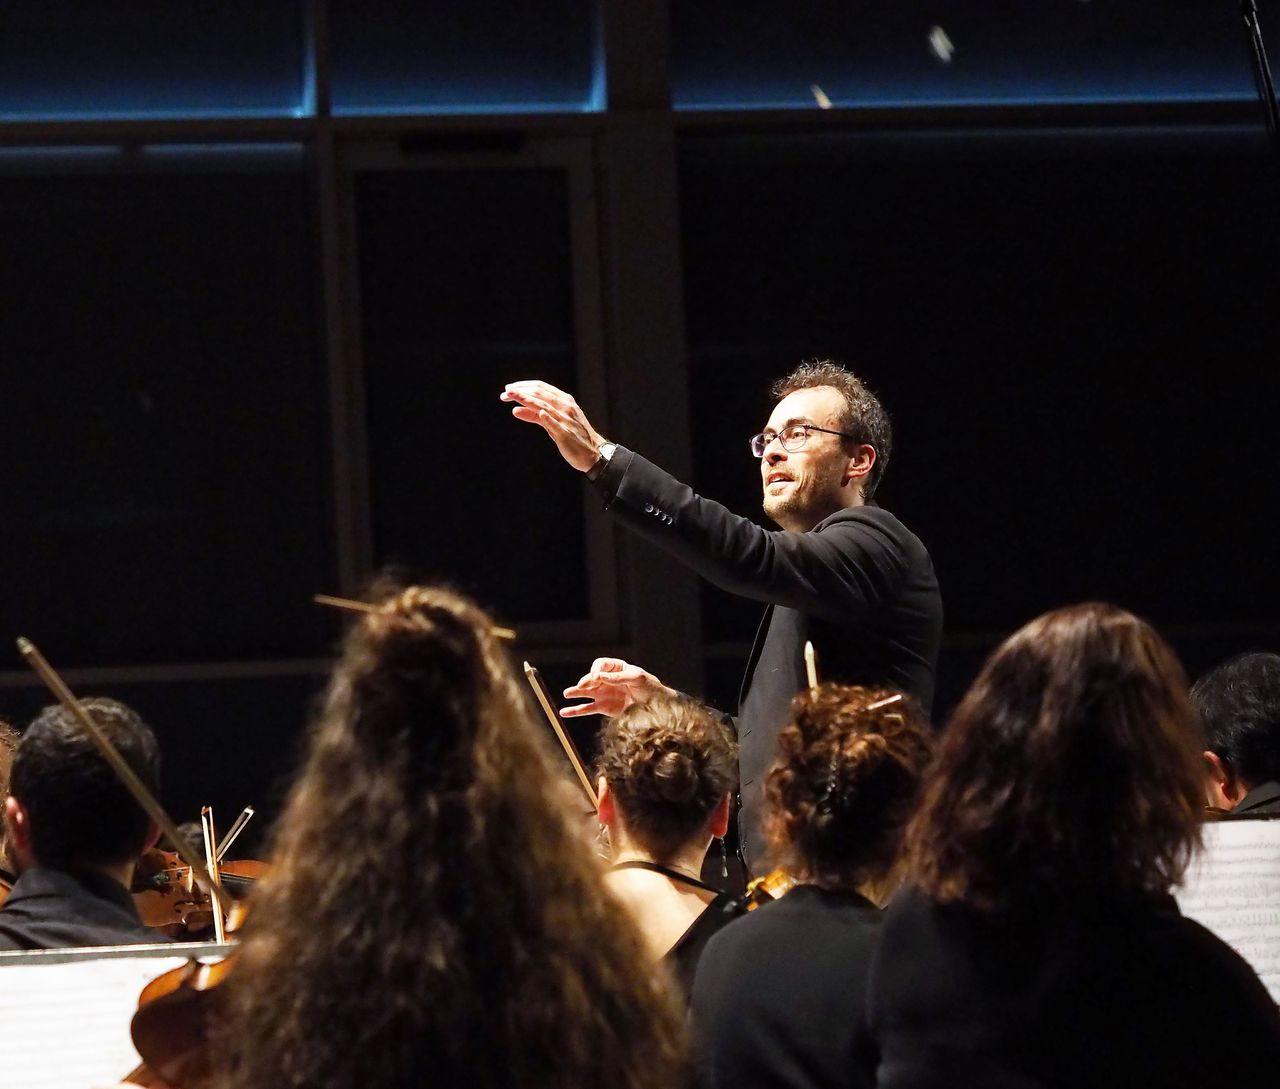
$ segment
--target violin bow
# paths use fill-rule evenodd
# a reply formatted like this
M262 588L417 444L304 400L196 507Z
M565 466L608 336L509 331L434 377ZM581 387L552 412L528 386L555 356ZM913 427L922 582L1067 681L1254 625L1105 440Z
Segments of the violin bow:
M160 805L115 748L100 727L84 709L65 683L32 642L25 637L19 637L17 644L22 656L58 700L90 737L126 788L170 841L198 879L207 887L219 910L230 910L231 901L229 896L214 879Z
M237 818L219 845L216 854L216 861L220 863L223 859L232 844L255 814L253 806L246 806Z
M811 693L819 687L816 659L816 653L812 641L806 641L804 647L804 657L808 686Z
M591 782L585 771L575 745L562 726L552 706L550 698L543 681L537 669L525 660L523 666L525 674L539 704L551 725L583 788L594 810L599 808L599 799Z
M368 613L374 613L380 611L380 606L376 604L362 601L325 594L318 593L313 595L312 599L315 603L344 610ZM495 638L507 640L515 640L518 634L512 629L495 625L490 628L490 632Z
M214 882L220 889L221 881L216 861L218 856L212 810L209 805L201 808L201 825L207 868ZM221 901L213 913L216 942L220 944L225 943L226 937L225 924Z

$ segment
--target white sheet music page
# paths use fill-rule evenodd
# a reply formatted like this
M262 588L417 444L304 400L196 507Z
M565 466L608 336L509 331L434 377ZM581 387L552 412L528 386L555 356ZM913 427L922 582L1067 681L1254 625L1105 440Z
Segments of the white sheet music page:
M1280 1004L1280 820L1240 820L1211 821L1203 827L1205 849L1189 868L1184 886L1176 895L1182 913L1205 926L1233 948L1251 964L1276 1001Z
M115 1086L141 1062L130 1038L130 1023L138 1005L138 997L147 982L185 962L185 957L116 957L106 959L81 960L68 963L5 964L0 970L0 1022L4 1042L0 1078L2 1089L92 1089L96 1086Z

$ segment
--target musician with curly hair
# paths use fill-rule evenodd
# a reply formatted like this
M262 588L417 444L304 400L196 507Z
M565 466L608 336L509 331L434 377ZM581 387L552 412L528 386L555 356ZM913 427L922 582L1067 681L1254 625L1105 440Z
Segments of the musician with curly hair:
M687 697L672 696L630 706L605 726L599 760L599 815L610 836L613 864L606 878L609 888L630 910L652 955L672 968L685 994L690 988L699 957L709 938L740 912L736 899L699 880L710 843L726 833L731 796L737 781L737 745L730 727L714 710Z
M821 1086L872 1087L875 1059L866 1023L865 990L882 916L880 907L894 886L901 838L931 746L931 729L913 700L890 690L828 685L795 698L791 723L779 735L779 755L766 784L766 823L773 857L799 883L779 899L758 908L715 935L700 962L693 993L692 1016L703 1083L710 1089L757 1085L799 1089Z

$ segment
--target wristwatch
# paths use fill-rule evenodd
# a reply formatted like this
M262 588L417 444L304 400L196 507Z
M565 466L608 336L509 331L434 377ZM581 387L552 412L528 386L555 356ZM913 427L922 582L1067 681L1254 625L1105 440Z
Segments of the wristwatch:
M587 479L594 482L601 474L609 463L616 449L616 443L606 441L600 445L598 458L595 462L586 472Z

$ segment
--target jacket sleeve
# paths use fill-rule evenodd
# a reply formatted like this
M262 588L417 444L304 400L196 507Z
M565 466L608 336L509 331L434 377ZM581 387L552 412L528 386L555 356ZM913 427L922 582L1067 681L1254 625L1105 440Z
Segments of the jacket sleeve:
M906 576L907 561L902 542L872 510L851 509L846 516L810 532L769 531L703 497L639 455L620 446L597 482L610 514L633 531L661 547L713 584L739 595L837 621L871 613L896 594Z

